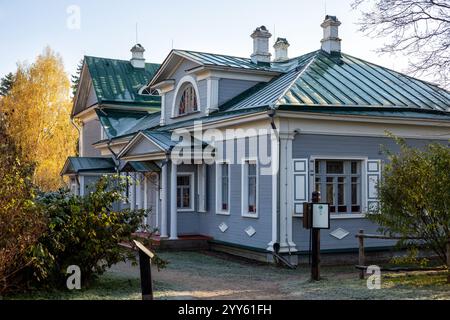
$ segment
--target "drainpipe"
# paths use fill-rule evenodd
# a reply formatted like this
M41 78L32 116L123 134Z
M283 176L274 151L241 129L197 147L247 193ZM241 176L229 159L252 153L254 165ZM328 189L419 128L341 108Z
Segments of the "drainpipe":
M280 149L279 136L278 129L274 121L276 113L275 106L270 106L270 110L268 111L268 115L271 120L271 127L273 131L276 136L277 143L279 147L278 148L278 172L276 177L277 181L277 204L276 202L277 210L276 208L277 214L277 237L276 241L281 241L280 226L280 171L281 147Z

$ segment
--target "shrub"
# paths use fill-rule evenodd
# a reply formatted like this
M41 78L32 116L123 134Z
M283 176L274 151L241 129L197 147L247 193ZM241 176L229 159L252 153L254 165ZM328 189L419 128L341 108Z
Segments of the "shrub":
M28 258L25 253L34 245L45 228L46 222L39 206L34 202L36 190L32 182L34 170L34 164L23 160L20 150L6 132L4 119L0 113L0 236L0 296L15 291L21 291L26 285L26 279L23 275L23 270L32 263L32 259Z
M419 237L424 239L425 246L434 251L442 263L446 263L447 255L446 248L447 240L450 235L450 150L447 146L436 143L430 144L424 150L408 147L403 140L397 139L402 151L398 154L389 154L389 160L383 171L383 178L379 186L380 208L381 214L373 214L368 217L381 226L379 231L391 235L400 235L404 237ZM404 241L399 244L408 244Z
M135 262L135 253L120 246L119 243L132 240L132 234L139 228L143 228L142 223L145 214L145 210L132 211L128 209L114 211L115 203L123 201L122 194L124 183L123 178L104 176L97 182L93 191L84 197L75 196L65 191L43 194L39 200L45 210L49 220L48 229L39 239L39 243L33 247L30 253L35 262L32 269L34 277L40 285L59 287L65 285L66 273L68 265L78 265L81 270L82 283L85 287L97 276L103 273L106 269L114 264L129 259Z

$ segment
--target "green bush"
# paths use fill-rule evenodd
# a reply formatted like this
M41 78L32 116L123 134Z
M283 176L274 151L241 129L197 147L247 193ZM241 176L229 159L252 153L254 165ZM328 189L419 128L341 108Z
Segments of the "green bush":
M23 271L33 262L25 255L30 247L34 245L46 226L46 221L43 213L34 201L37 190L32 182L34 170L34 164L25 160L21 151L7 133L7 124L0 111L0 296L17 291L22 291L26 286L26 279L23 275Z
M450 148L444 144L433 143L422 149L408 147L403 140L396 138L401 148L401 152L397 154L389 154L389 161L384 167L382 180L378 188L380 200L380 214L369 214L370 219L380 225L380 230L383 234L423 238L424 246L434 251L444 265L447 260L447 240L450 234ZM400 241L400 245L415 246L411 241Z
M40 286L55 287L64 286L67 276L66 271L68 266L73 265L79 266L81 270L82 283L85 287L97 276L101 274L110 266L121 261L130 260L135 261L135 253L118 245L122 242L128 242L132 240L132 234L139 228L144 228L142 222L145 214L145 210L132 211L128 209L120 210L114 210L114 204L124 200L121 195L125 184L121 177L105 177L98 181L93 191L84 197L75 196L65 191L44 194L39 199L40 204L44 207L49 222L47 231L39 239L38 243L29 252L33 259L32 276Z

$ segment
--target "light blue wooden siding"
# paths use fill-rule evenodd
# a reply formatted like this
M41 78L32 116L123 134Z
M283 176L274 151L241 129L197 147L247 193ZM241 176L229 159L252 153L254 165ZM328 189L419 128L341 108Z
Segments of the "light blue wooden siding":
M216 184L215 177L216 170L215 165L207 165L208 185L207 189L208 207L207 213L198 213L199 217L199 221L200 233L212 237L216 240L262 249L266 249L268 244L271 240L272 214L272 175L259 175L258 218L254 218L242 217L242 199L241 195L242 185L242 166L236 162L236 157L234 163L230 165L230 215L224 215L216 214L216 197L215 186ZM251 226L257 231L251 238L244 230ZM226 223L228 228L225 232L221 232L219 226L222 222ZM267 140L269 144L267 149L270 155L270 139ZM238 142L233 142L236 150ZM244 155L248 157L248 150ZM248 140L244 145L248 145Z
M375 159L388 160L383 151L382 145L393 152L398 152L399 148L392 139L381 137L334 136L326 135L298 134L293 141L293 158L308 158L312 156L334 156L338 159L341 157L350 156L367 157L370 159ZM331 219L331 230L321 230L321 249L342 249L357 248L358 244L355 235L361 228L367 233L377 233L377 225L364 218L355 218L351 219ZM309 244L309 231L303 229L302 223L302 219L293 217L293 240L299 250L303 251L308 250ZM388 240L380 240L366 239L364 244L368 247L379 247L392 245L396 243ZM421 148L433 140L419 139L406 139L408 145ZM351 233L343 239L339 240L329 234L338 228L341 228ZM447 142L439 140L443 143Z
M86 122L83 126L83 136L82 134L83 141L82 145L83 149L83 157L96 157L101 155L99 150L96 149L91 145L97 142L101 139L101 126L99 121L97 119Z
M226 79L219 79L219 106L231 99L235 97L246 90L256 85L259 82L242 80Z

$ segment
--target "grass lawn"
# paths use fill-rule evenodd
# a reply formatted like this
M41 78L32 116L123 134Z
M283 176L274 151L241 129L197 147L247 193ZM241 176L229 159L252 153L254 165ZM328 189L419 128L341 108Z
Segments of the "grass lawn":
M383 273L381 290L367 290L366 281L358 279L358 272L353 266L331 267L322 267L321 274L324 280L312 283L309 279L309 266L302 266L294 270L283 269L268 265L245 261L227 256L205 252L165 252L160 255L169 261L168 267L160 272L153 270L155 297L159 299L317 299L450 299L450 285L446 284L446 272ZM123 263L115 266L97 280L90 288L74 291L36 292L6 298L9 299L85 299L90 300L103 299L140 299L139 267Z

